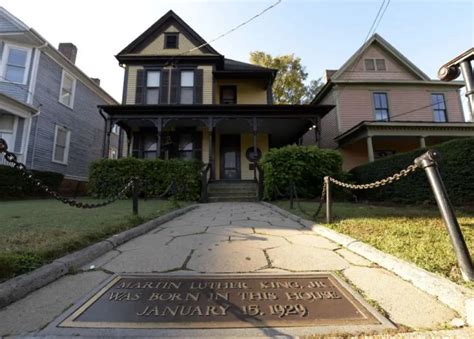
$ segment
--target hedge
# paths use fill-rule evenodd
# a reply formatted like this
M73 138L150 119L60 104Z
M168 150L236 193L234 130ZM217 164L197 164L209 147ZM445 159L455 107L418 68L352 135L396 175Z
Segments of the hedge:
M90 193L94 196L99 198L103 198L112 196L119 192L132 177L136 177L140 178L142 184L140 188L140 192L141 196L150 198L155 197L161 194L169 187L170 183L174 181L179 189L176 198L184 200L197 200L200 195L200 170L202 166L202 162L198 161L178 160L144 159L130 158L132 157L115 160L105 159L91 163L88 187Z
M0 165L0 199L11 199L46 196L47 194L36 186L34 185L16 169L10 166ZM35 178L39 179L49 187L56 191L57 191L62 182L64 177L63 174L53 172L32 170L34 171L31 171Z
M441 160L439 164L439 169L452 203L459 205L469 205L474 203L474 137L446 142L429 148L438 150L441 155ZM423 170L417 170L416 172L392 184L371 190L356 192L359 198L371 201L388 201L404 203L415 203L434 202L434 198L425 174ZM384 158L355 168L350 171L353 180L357 183L369 183L393 174L413 163L414 159L424 153L428 149L417 149L417 150Z
M324 176L331 176L341 178L342 172L342 157L337 151L321 149L315 146L304 146L290 145L280 148L270 149L263 157L261 162L264 172L264 188L265 192L264 197L267 199L272 199L276 197L278 190L282 192L288 192L289 183L294 181L299 197L315 197L320 195Z

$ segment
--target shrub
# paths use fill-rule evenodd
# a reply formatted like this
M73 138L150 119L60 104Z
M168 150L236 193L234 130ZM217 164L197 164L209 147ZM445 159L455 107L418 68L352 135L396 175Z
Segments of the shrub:
M429 148L438 150L442 156L439 165L439 169L450 198L454 204L463 205L474 203L474 138L465 138L443 143ZM424 171L419 169L414 173L392 184L370 190L355 192L360 198L372 201L388 201L408 203L434 202L434 198ZM424 153L428 149L417 149L417 150L384 158L355 168L350 171L354 180L358 183L368 183L389 176L413 163L414 159Z
M132 177L139 177L141 182L140 194L145 197L155 197L163 193L174 180L178 188L177 198L185 200L198 200L200 193L200 170L203 164L199 161L149 159L139 159L130 157L116 160L105 159L94 162L91 166L88 187L91 194L96 197L103 198L112 196L118 193Z
M304 146L291 145L276 149L272 149L264 155L261 163L264 171L264 180L265 198L270 199L274 198L276 193L276 188L287 193L290 182L294 182L300 197L315 197L320 195L324 176L331 176L340 178L342 174L342 157L337 151L320 149L315 146Z
M0 199L22 198L33 197L46 196L47 194L36 186L19 172L17 169L9 166L0 165ZM63 180L64 176L59 173L33 170L32 172L35 178L39 179L50 188L57 191Z

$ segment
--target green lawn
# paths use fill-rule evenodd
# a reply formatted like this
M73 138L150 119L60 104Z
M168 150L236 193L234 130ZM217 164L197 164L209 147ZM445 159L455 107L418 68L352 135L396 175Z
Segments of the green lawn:
M364 204L344 203L334 203L333 208L334 222L325 226L370 244L383 251L413 263L427 270L441 274L458 283L474 288L474 283L463 283L454 253L447 232L436 207L432 206L377 206ZM474 254L474 212L455 211L471 255ZM278 201L274 204L306 219L311 219L298 209L297 204L291 211L288 201ZM310 211L314 212L317 204L313 202L302 202L302 207L306 212ZM324 209L316 221L324 224Z
M70 207L54 200L24 200L22 201L0 201L0 281L34 269L63 255L79 249L112 235L133 227L143 222L157 217L178 207L175 202L156 200L139 201L139 216L132 216L131 201L127 200L118 201L105 207L94 209L81 209ZM96 202L92 199L82 199L88 202ZM179 203L180 207L184 207L188 203Z

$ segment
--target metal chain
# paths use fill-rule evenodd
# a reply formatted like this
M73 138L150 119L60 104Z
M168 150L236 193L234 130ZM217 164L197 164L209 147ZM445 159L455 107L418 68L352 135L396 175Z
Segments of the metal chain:
M358 190L371 189L386 185L398 180L403 177L405 177L409 174L415 171L419 168L415 163L395 174L386 178L367 184L361 184L359 185L342 182L329 176L329 180L333 183L342 187Z
M17 160L16 154L8 151L6 142L0 138L0 153L5 153L4 157L6 161L13 164L15 169L16 169L25 177L36 186L55 199L72 207L87 209L102 207L109 205L125 195L128 190L132 187L138 178L132 178L117 194L102 202L98 203L86 203L63 197L57 192L51 189L40 180L34 177L32 173L28 171L25 165Z

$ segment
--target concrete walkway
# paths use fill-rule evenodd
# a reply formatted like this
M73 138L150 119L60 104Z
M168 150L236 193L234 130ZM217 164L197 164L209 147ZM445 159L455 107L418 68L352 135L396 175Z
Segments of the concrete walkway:
M115 273L159 272L232 273L283 273L327 271L334 271L351 284L369 300L373 301L381 311L394 323L415 329L441 329L456 316L455 312L433 298L402 279L327 239L319 236L295 222L258 203L215 203L201 205L196 209L164 224L149 233L128 242L83 267L82 271L64 277L5 308L0 311L0 335L33 334L40 330L100 283Z

